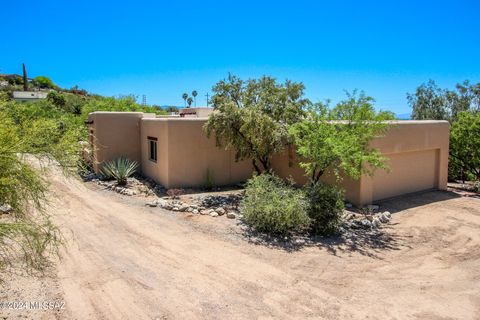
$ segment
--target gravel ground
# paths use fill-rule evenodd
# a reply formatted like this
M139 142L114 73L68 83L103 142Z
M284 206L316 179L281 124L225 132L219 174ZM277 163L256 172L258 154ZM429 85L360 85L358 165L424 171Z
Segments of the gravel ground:
M453 192L431 192L403 197L380 203L380 209L392 212L392 220L377 232L348 234L342 237L315 240L304 245L287 245L276 241L253 243L237 220L173 212L145 206L145 198L130 197L101 189L98 185L66 179L54 173L51 178L53 191L52 210L69 240L62 257L49 277L38 278L15 276L7 277L7 286L2 289L2 300L60 300L65 302L65 310L32 311L0 310L0 314L7 318L61 319L224 319L262 318L381 319L479 319L480 309L480 198L462 197Z

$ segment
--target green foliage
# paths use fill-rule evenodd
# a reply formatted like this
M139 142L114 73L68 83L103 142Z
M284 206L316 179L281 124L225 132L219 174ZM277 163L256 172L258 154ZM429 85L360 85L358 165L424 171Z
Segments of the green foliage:
M310 222L307 212L308 204L302 191L297 189L290 185L285 183L282 179L274 175L268 174L261 174L250 179L247 183L245 191L245 196L241 203L241 209L246 223L258 231L271 234L284 235L293 232L306 230L309 226Z
M289 132L293 139L299 154L303 160L300 164L314 183L318 182L321 176L328 170L340 180L342 172L353 179L359 179L362 174L372 174L376 168L386 168L385 159L378 150L372 149L369 144L373 138L383 135L389 127L385 120L393 119L393 114L389 112L376 112L373 106L373 98L366 96L362 93L357 96L355 92L348 95L347 99L337 104L333 109L329 109L327 105L320 103L316 104L310 109L306 118L290 127Z
M452 180L460 179L465 180L478 179L478 164L475 159L478 159L478 154L474 151L480 149L480 141L474 136L476 123L475 118L480 112L480 83L475 84L471 84L467 81L456 85L455 90L441 89L431 79L427 84L423 84L418 88L414 94L408 94L407 97L413 110L412 118L418 120L427 120L431 119L442 120L448 120L452 126L452 130L450 138L449 179Z
M480 112L480 83L471 85L467 80L461 84L457 84L455 90L441 89L437 85L433 80L429 80L428 82L419 86L414 94L407 94L407 98L412 109L412 119L419 120L447 120L452 123L456 120L459 113L466 111Z
M9 204L12 208L12 212L7 219L3 219L0 223L0 270L22 261L27 268L41 269L47 264L49 255L57 252L58 246L61 242L61 233L51 222L50 218L45 210L44 204L47 199L47 191L48 183L39 172L31 167L29 163L36 162L55 161L62 166L69 162L68 148L64 150L59 150L71 132L67 130L60 134L54 120L37 116L47 111L25 112L27 108L35 109L29 104L21 104L11 101L1 100L0 105L0 204Z
M478 180L480 180L480 112L467 112L465 111L458 114L457 120L452 124L450 137L451 141L450 150L450 162L452 163L450 168L458 170L457 175L471 174Z
M174 113L179 112L179 111L178 107L174 106L169 106L165 108L165 111L169 113Z
M48 100L58 107L64 107L66 104L66 100L64 95L60 93L54 92L56 91L50 91L47 96L47 100Z
M136 169L138 168L138 164L136 161L132 161L124 157L121 157L114 160L104 163L101 171L103 175L107 178L112 178L116 180L118 185L126 185L128 177L135 173Z
M305 193L309 203L308 214L311 219L311 229L313 233L323 235L331 235L337 232L341 222L341 218L344 207L344 195L341 189L334 186L330 186L320 182L319 182L308 185L305 190Z
M270 170L271 156L276 152L283 150L285 144L289 142L287 126L303 118L304 110L310 103L307 99L302 98L304 88L303 84L287 81L283 84L277 84L275 79L265 76L258 80L252 79L245 81L237 77L230 75L227 79L218 82L213 89L214 93L212 100L215 112L211 114L204 128L208 137L215 133L216 145L235 150L236 160L251 159L257 174Z
M52 80L47 77L43 76L38 76L34 78L32 82L33 85L39 88L46 89L54 89L58 88L53 82Z

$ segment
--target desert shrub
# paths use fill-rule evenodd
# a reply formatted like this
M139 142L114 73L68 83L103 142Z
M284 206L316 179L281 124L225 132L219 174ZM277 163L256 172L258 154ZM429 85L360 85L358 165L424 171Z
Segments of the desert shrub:
M136 169L138 168L138 164L136 161L132 161L125 157L121 157L114 160L105 163L102 168L101 173L107 178L111 178L116 180L118 185L126 185L128 177L135 173Z
M311 231L316 234L327 235L333 234L337 231L341 221L341 216L344 208L343 195L342 190L336 187L325 184L321 182L317 182L311 184L305 188L305 193L309 203L308 214L311 220Z
M48 93L47 97L48 101L52 102L55 106L60 107L64 107L66 104L66 100L64 95L63 94L52 91Z
M248 180L245 191L245 196L241 203L241 209L246 223L258 231L273 234L284 235L290 232L301 231L308 228L310 221L307 212L308 204L302 191L285 182L280 178L272 174L261 174Z

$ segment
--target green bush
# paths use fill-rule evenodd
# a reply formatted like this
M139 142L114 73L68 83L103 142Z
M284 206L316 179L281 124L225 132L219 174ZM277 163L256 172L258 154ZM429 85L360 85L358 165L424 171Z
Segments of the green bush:
M127 185L127 178L135 172L138 167L138 163L136 161L132 161L124 157L120 157L120 158L107 162L103 166L101 173L107 178L112 178L116 180L118 185Z
M305 192L307 198L309 202L308 214L311 219L311 229L314 234L329 235L336 233L341 222L341 217L344 208L343 193L339 188L327 185L318 181L306 187Z
M310 221L307 212L308 204L302 191L286 183L280 178L272 174L261 174L248 180L245 191L245 196L241 203L241 209L246 223L258 231L271 234L284 235L292 232L305 230L309 227Z

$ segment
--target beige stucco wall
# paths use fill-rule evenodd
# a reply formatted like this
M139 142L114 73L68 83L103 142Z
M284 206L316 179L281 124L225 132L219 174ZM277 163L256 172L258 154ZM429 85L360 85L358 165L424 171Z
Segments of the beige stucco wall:
M217 148L213 139L207 139L202 130L205 119L191 118L180 119L176 118L158 118L154 119L142 119L141 143L142 147L142 172L168 188L181 187L205 186L207 178L207 170L217 185L227 185L246 180L251 176L252 169L249 161L235 162L233 152ZM148 159L148 136L158 137L157 150L157 163Z
M123 154L141 162L141 172L168 188L181 187L204 186L209 172L216 185L226 185L244 181L252 175L253 171L250 161L235 162L234 152L217 147L213 138L208 140L202 130L206 118L163 118L143 117L142 114L94 113L90 116L94 123L92 126L96 132L96 143L101 146L96 156L99 161L109 160ZM384 198L432 188L445 189L447 184L449 129L447 121L394 121L386 136L372 141L372 147L377 148L389 158L390 171L377 170L373 178L366 176L357 181L344 179L342 183L346 191L346 198L357 205L363 205ZM283 177L291 177L299 184L305 183L306 179L293 150L286 149L282 154L273 155L272 166L275 172ZM148 136L157 137L157 163L148 159ZM334 182L333 178L326 175L323 179L327 182Z
M93 153L93 165L96 172L100 170L102 163L119 157L124 156L139 163L141 162L140 141L140 119L147 117L154 117L154 114L146 114L139 112L95 112L90 114L88 120L89 124L90 138L94 144Z

